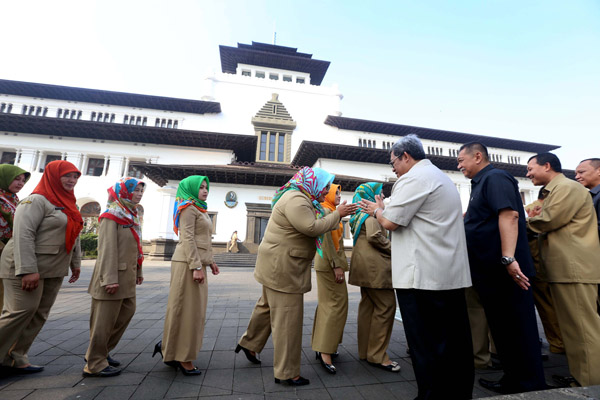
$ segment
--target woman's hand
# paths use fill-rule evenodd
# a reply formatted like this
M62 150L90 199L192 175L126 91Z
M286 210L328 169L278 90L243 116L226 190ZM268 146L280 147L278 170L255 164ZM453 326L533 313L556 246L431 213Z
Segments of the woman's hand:
M119 287L119 284L117 283L115 284L111 284L104 286L104 288L107 294L114 294L118 291Z
M335 275L335 279L336 283L340 284L343 283L344 279L344 270L341 268L337 267L333 269Z
M137 277L136 279L136 283L137 285L141 285L143 282L144 278L142 277Z
M203 269L199 269L201 270L194 270L193 273L193 278L196 283L200 284L204 283L205 277Z
M69 279L69 283L73 283L77 281L79 279L80 273L80 268L73 268L71 277Z
M212 263L210 266L211 270L213 275L218 275L220 272L219 268L216 263Z
M347 204L347 201L343 201L339 206L338 204L337 210L341 218L346 217L344 216L350 215L355 213L358 207L358 205L353 203Z
M28 291L30 292L36 289L38 286L39 281L40 277L39 273L33 273L31 274L27 274L22 276L22 290Z

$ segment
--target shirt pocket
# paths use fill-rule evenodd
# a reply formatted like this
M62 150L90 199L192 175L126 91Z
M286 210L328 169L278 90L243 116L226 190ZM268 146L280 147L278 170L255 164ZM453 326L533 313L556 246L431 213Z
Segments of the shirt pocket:
M126 270L128 266L128 263L124 262L122 262L118 264L118 269L119 271L124 270Z
M290 257L306 259L311 259L315 255L312 251L304 249L296 248L291 248L288 253Z
M197 248L205 251L209 249L209 245L206 243L202 241L196 240L196 246Z
M44 254L55 255L59 253L60 249L60 245L41 245L37 244L35 248L35 253L38 254Z

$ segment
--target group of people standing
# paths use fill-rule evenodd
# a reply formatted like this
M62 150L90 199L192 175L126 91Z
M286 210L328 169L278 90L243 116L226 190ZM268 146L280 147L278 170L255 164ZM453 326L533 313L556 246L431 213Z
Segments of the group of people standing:
M259 355L271 334L274 341L274 382L297 386L310 384L300 373L304 293L311 291L311 265L314 261L318 291L311 346L326 372L336 374L335 362L348 313L347 270L350 284L360 287L361 298L358 313L358 356L373 366L394 373L401 368L387 353L398 301L417 383L419 399L471 398L474 380L473 343L465 290L471 287L482 306L505 374L499 381L480 379L480 385L503 394L548 389L544 377L532 286L545 284L546 307L540 314L545 328L558 330L570 366L570 385L600 385L600 316L597 309L600 274L596 260L600 252L599 225L594 205L600 203L600 159L585 159L577 169L577 179L591 191L563 176L558 158L550 153L537 154L528 161L527 176L537 185L543 185L539 202L526 213L515 178L491 165L485 145L471 142L460 147L457 167L471 182L470 203L464 216L458 192L449 178L426 158L421 141L413 134L399 139L391 149L389 162L397 177L390 199L384 201L381 183L367 182L356 187L352 203L340 202L341 187L333 183L335 176L319 168L302 167L273 197L271 216L259 248L254 275L263 290L234 352L242 351L250 362L260 364ZM30 175L14 166L0 167L0 232L3 245L0 268L5 290L0 332L0 359L14 373L36 373L44 368L30 364L26 353L45 322L69 266L72 272L70 283L78 280L80 268L79 233L83 225L72 191L81 172L65 160L48 163L38 187L17 206L17 193ZM90 338L83 375L105 377L120 374L119 362L110 356L135 312L135 286L143 283L141 229L136 207L143 195L144 182L125 177L110 188L106 210L100 215L98 256L88 291L91 295ZM173 215L173 226L180 239L172 259L170 288L163 336L153 349L163 357L164 363L189 376L202 373L193 363L202 345L207 302L207 268L219 275L211 247L212 224L206 209L210 183L206 176L189 176L179 183ZM349 216L354 245L349 267L344 248L342 218ZM537 262L534 266L528 240L535 236Z

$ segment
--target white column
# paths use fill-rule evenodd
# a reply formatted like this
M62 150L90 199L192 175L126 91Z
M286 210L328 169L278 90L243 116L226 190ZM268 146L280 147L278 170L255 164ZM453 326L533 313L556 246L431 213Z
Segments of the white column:
M19 164L21 152L21 149L16 149L15 152L15 159L13 164L18 166Z
M40 170L42 167L42 162L44 158L45 154L43 151L39 151L38 156L37 164L36 168L36 172L40 171Z
M20 159L17 165L25 170L29 172L33 172L36 165L36 158L37 150L31 149L20 149Z
M125 164L124 169L122 175L124 177L128 175L129 167L129 161L130 163L129 157L125 157Z
M470 199L470 183L459 183L459 191L462 207L463 213L467 210Z
M172 211L174 206L177 187L165 186L157 190L158 195L160 195L160 200L155 203L159 208L154 210L157 214L157 218L153 218L154 222L153 228L154 232L153 236L148 237L149 239L157 237L167 239L177 239L177 237L173 231L173 220ZM150 207L145 207L146 211L148 211Z
M121 173L124 161L124 157L122 156L115 156L111 155L110 157L110 161L107 173L106 175L109 176L116 181L117 180L121 177Z
M68 152L62 154L66 154L65 160L70 162L73 164L81 171L82 167L82 160L83 156L82 153L76 152Z
M107 173L107 166L109 158L109 156L104 156L104 162L103 166L102 175L104 175L104 177Z

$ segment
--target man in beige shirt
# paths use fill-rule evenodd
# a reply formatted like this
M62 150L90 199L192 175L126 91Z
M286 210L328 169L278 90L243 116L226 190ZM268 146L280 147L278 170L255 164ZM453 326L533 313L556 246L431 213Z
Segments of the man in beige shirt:
M530 158L527 167L528 171L527 175L535 185L545 185L543 206L527 221L530 230L543 235L540 245L541 268L547 277L565 347L570 372L581 386L600 385L600 317L597 312L598 288L600 281L600 269L598 265L598 257L600 250L596 218L591 196L583 186L563 176L559 159L552 153L542 153Z

